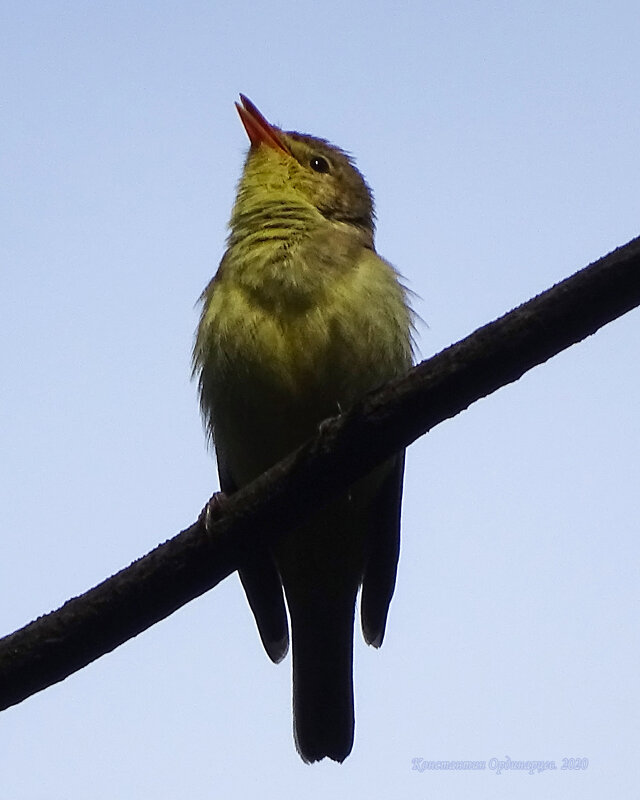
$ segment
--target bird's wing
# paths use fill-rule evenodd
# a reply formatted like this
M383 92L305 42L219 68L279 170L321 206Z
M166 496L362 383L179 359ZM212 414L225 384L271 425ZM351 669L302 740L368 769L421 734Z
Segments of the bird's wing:
M400 519L405 455L404 451L396 456L393 466L384 480L371 505L371 520L367 540L366 558L363 576L361 604L361 619L364 638L368 644L378 647L382 644L388 612L395 585L400 543Z
M238 572L250 606L252 610L264 648L273 662L278 663L286 656L289 646L288 624L284 601L281 579L270 551L265 547L252 552ZM222 458L218 454L218 467L221 489L226 494L232 494L237 488Z

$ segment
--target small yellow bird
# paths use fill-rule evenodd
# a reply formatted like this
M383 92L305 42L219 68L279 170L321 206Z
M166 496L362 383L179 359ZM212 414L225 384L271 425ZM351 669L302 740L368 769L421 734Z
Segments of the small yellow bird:
M216 450L221 489L228 495L251 481L314 434L323 420L338 413L369 391L408 370L412 362L412 313L395 269L375 253L373 199L367 184L346 153L322 139L282 130L269 123L248 98L235 105L251 142L231 218L227 249L216 274L203 293L201 315L193 353L194 374L198 377L201 409ZM397 571L404 453L400 453L357 483L299 528L254 556L238 570L266 652L275 663L287 654L289 637L283 590L290 616L293 647L293 708L295 744L302 758L309 763L327 757L342 762L352 750L354 731L352 662L354 614L357 591L362 584L361 613L364 640L378 648L382 642Z

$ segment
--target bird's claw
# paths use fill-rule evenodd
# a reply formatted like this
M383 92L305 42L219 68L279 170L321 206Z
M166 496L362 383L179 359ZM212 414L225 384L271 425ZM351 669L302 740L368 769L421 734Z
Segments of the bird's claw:
M200 513L198 521L204 526L206 532L209 533L215 521L220 515L224 501L226 500L226 495L222 492L215 492L208 501Z

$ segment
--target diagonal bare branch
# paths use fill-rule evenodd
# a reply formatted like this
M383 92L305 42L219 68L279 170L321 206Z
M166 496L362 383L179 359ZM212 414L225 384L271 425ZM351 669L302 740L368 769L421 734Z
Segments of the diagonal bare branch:
M69 600L64 606L0 640L0 709L7 708L73 673L164 618L229 575L256 542L273 537L328 500L337 491L370 471L376 464L484 396L505 385L640 304L640 238L636 239L416 367L405 377L370 394L348 412L324 423L315 437L247 487L214 508L205 525L205 515L183 532L79 597Z

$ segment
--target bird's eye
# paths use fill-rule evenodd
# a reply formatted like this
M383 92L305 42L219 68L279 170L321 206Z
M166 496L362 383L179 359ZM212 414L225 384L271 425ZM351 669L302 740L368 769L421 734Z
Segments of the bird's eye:
M324 157L320 156L313 156L310 161L310 167L315 171L319 173L328 173L330 170L330 165L328 161Z

